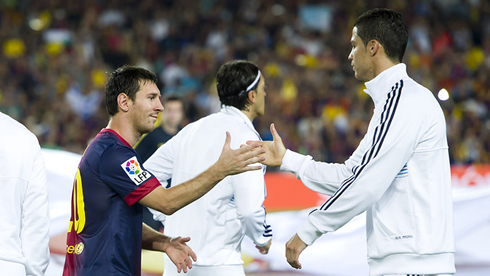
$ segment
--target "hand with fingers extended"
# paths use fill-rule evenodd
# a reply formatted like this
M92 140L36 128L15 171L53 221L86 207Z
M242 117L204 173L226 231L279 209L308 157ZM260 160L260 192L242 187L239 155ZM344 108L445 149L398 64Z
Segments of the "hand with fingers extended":
M277 132L275 128L274 124L271 124L270 129L273 137L273 141L247 141L247 145L251 145L257 143L265 150L265 153L261 156L265 157L265 160L260 162L265 165L274 167L281 166L283 158L286 152L286 149L283 143L281 138Z
M230 132L226 132L226 138L225 143L223 147L221 155L216 163L216 167L225 175L232 175L248 171L261 169L263 167L260 165L251 165L261 162L265 159L263 156L258 156L264 154L265 150L260 147L259 143L251 143L238 149L234 150L230 148L231 137L229 133Z
M292 267L297 269L301 269L302 267L299 261L299 257L302 252L307 246L299 237L296 233L286 244L286 257L287 261L291 266Z
M190 237L181 238L180 236L175 238L168 238L165 246L164 251L175 265L176 265L178 274L182 271L187 274L188 269L192 269L192 261L197 261L196 255L192 250L186 243L190 240Z

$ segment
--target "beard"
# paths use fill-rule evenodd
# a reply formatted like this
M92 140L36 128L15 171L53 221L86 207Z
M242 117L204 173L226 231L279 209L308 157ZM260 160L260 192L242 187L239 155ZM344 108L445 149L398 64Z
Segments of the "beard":
M136 131L142 135L151 132L154 128L154 124L150 122L146 122L148 123L134 123Z

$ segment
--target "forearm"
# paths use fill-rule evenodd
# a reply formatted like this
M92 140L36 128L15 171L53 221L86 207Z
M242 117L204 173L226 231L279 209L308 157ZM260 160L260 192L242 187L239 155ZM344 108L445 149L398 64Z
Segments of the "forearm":
M219 167L218 163L216 163L205 171L194 178L183 183L166 190L167 199L164 201L171 205L169 212L170 213L166 215L172 214L176 211L184 207L194 201L198 199L211 190L217 184L226 177L226 173L223 172Z
M282 161L281 170L294 173L298 179L302 180L303 184L310 189L316 192L324 194L331 195L339 188L343 180L344 180L353 174L345 164L326 163L315 161L309 156L302 155L298 153L288 150L285 155Z
M223 150L218 161L205 171L193 179L168 189L164 189L160 187L156 189L140 200L141 204L157 210L167 215L171 215L176 211L196 200L212 189L218 183L228 175L233 175L248 171L257 170L261 169L261 165L251 165L264 160L264 157L257 157L266 151L259 148L259 144L254 144L242 147L233 151L230 147L230 136L228 131Z
M25 195L23 206L22 225L21 230L22 250L24 255L28 261L27 270L27 275L42 275L47 267L49 262L49 222L48 195L46 181L46 173L43 159L39 149L36 149L39 151L35 161L34 167Z
M165 252L166 245L168 242L170 238L167 236L155 230L143 223L142 234L142 249L146 249L151 250Z
M245 235L249 237L254 243L260 246L265 246L271 239L273 234L271 225L267 224L265 217L265 211L261 212L257 212L254 216L250 216L242 219L242 223L245 228Z
M233 191L238 217L241 221L244 230L244 234L250 238L254 243L261 246L265 246L272 237L272 229L266 220L266 212L263 206L265 198L265 189L264 176L261 171L254 171L235 176L231 180L233 184Z
M65 255L66 253L66 249L67 233L65 230L64 232L55 236L49 238L49 250L51 254Z

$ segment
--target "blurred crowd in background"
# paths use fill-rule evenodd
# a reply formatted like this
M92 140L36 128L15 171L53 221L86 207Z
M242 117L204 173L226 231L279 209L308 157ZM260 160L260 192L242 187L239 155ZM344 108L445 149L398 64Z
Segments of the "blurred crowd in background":
M428 0L318 1L298 0L270 1L248 0L95 0L75 1L53 0L1 0L0 8L0 110L19 120L38 136L43 147L56 148L82 153L88 143L108 122L103 97L105 80L110 72L124 64L142 66L154 72L159 78L163 98L172 95L182 97L186 104L186 124L221 109L216 90L215 75L222 64L233 59L246 59L256 63L267 79L266 114L254 123L264 139L270 139L269 125L273 122L288 148L311 155L318 160L330 162L343 162L349 157L366 131L373 107L371 99L363 92L364 84L355 78L348 58L353 21L363 12L373 7L387 7L401 12L410 29L410 39L404 59L411 77L445 99L441 89L448 90L449 99L440 102L447 118L447 131L452 164L490 163L490 2L486 0Z

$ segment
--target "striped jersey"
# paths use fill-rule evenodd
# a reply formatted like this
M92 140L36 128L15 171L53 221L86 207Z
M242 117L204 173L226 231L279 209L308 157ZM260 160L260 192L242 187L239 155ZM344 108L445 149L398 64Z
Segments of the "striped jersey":
M314 161L309 157L288 151L284 157L281 169L291 171L310 189L330 196L328 200L311 212L307 220L298 231L299 238L307 244L311 244L323 234L337 230L355 216L366 211L366 226L368 257L371 275L404 274L454 274L454 238L452 218L451 181L445 118L442 109L432 93L407 75L405 64L397 64L382 72L372 80L366 83L366 92L374 101L374 111L366 134L355 151L344 164L332 164Z

